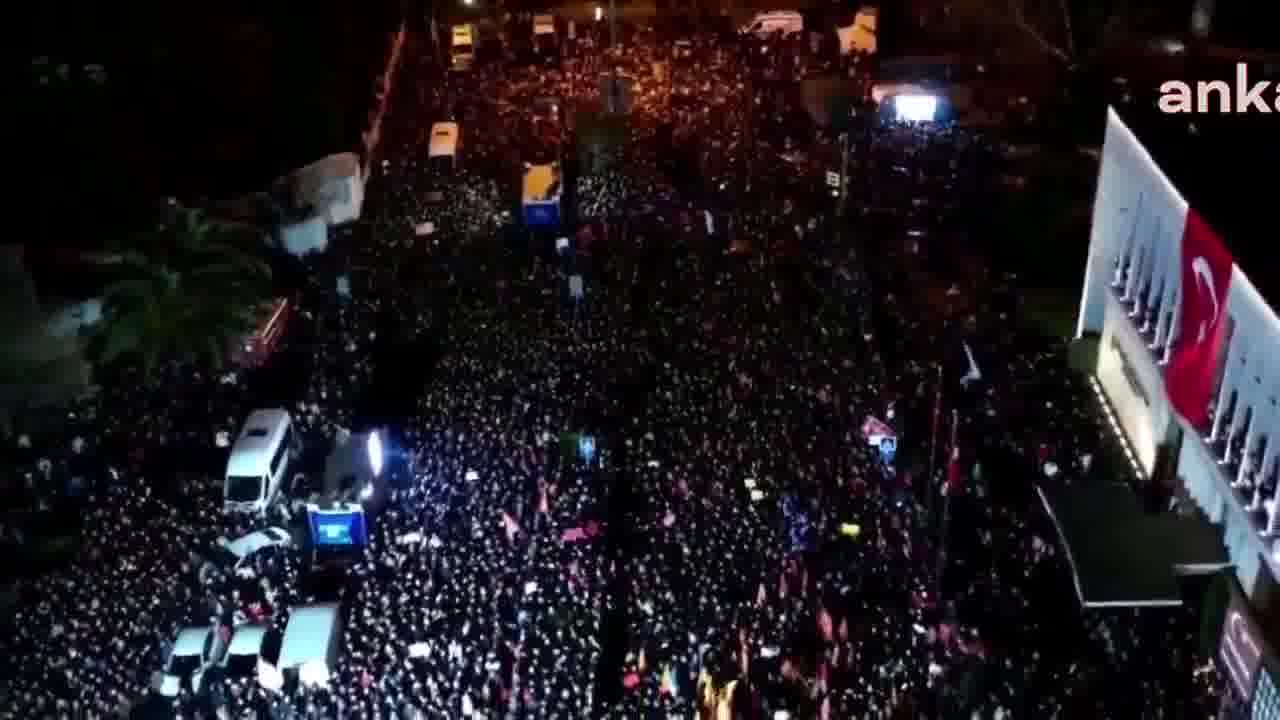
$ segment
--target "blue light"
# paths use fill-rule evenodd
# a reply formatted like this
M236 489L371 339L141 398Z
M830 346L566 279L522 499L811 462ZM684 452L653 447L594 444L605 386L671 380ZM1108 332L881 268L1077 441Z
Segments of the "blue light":
M370 466L375 476L380 475L383 465L383 449L379 434L376 432L371 432L368 437L367 445L367 449Z
M594 438L588 435L582 435L579 439L579 451L582 458L587 464L591 463L596 450L596 446Z

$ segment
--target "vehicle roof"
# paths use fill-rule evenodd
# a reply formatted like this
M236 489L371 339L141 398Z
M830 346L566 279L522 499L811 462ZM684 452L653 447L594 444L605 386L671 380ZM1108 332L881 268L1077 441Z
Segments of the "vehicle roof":
M228 655L258 655L267 631L267 626L251 624L239 626L235 631L232 637L227 650Z
M293 668L314 660L327 660L329 653L329 644L333 627L339 621L339 605L335 603L321 603L293 608L286 627L278 667L282 669Z
M559 168L554 164L530 165L524 173L522 198L526 201L545 201L550 199L552 189L559 185L560 175Z
M282 409L255 410L246 420L234 444L228 461L227 476L259 476L263 474L276 445L280 442L290 421L288 412ZM266 430L265 435L249 434L257 430Z
M188 627L179 631L173 646L172 654L176 656L199 656L203 654L205 640L212 631L212 627Z
M460 130L459 124L455 122L437 122L432 125L428 153L428 157L452 156L456 154Z
M224 547L238 558L244 558L265 547L276 545L283 545L288 544L291 538L290 534L282 528L276 527L269 527L245 535L235 540L222 543Z

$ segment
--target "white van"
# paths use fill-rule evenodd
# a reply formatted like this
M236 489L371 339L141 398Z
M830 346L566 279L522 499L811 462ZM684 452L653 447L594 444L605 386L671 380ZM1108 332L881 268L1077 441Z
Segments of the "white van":
M769 37L780 31L784 36L792 36L802 33L804 29L803 17L800 12L776 10L756 14L750 23L742 27L741 31L745 34L750 34L762 37Z
M317 603L291 609L284 634L279 657L278 668L282 673L295 674L299 684L309 687L322 687L327 685L336 672L336 666L342 638L340 607L338 603Z
M460 125L455 122L438 122L431 125L431 132L428 144L428 165L438 172L445 173L456 168L458 161L458 155L460 140Z
M262 513L275 498L281 488L291 462L300 449L299 440L293 429L289 413L282 409L267 409L251 413L234 443L228 460L225 479L224 511Z
M450 47L451 67L455 70L464 71L470 69L475 60L475 31L471 24L452 25Z

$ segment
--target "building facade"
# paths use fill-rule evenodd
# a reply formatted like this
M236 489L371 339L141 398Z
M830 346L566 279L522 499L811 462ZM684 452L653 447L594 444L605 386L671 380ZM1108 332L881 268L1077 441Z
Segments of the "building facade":
M1139 470L1151 477L1163 463L1170 477L1175 476L1212 522L1219 525L1239 581L1251 598L1269 605L1280 570L1280 500L1277 479L1280 468L1280 320L1210 226L1188 202L1117 113L1109 109L1077 335L1099 338L1095 382Z

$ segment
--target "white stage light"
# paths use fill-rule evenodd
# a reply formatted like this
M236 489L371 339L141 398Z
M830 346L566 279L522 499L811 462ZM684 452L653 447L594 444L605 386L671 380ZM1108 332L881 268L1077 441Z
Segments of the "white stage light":
M930 95L899 95L894 98L894 104L897 120L904 122L931 122L935 120L938 106L938 97Z
M368 437L367 446L368 455L371 468L375 476L380 474L383 467L383 449L379 433L375 432L371 432Z

